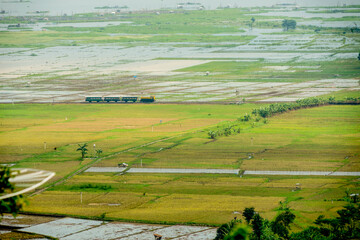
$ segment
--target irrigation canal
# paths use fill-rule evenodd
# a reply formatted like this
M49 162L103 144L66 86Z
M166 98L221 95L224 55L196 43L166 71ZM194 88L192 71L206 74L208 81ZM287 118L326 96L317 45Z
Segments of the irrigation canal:
M172 173L179 174L177 173L184 174L228 174L251 175L281 175L304 176L360 176L360 172L343 172L321 171L259 171L247 170L243 171L236 169L181 169L159 168L134 168L126 169L128 168L110 167L91 167L84 172L102 172L107 173L105 172L132 173Z

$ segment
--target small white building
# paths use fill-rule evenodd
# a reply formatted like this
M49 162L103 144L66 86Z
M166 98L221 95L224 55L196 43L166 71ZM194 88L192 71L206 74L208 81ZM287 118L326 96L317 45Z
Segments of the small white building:
M197 3L187 2L185 3L178 3L177 8L177 9L192 10L204 10L205 8L201 3Z

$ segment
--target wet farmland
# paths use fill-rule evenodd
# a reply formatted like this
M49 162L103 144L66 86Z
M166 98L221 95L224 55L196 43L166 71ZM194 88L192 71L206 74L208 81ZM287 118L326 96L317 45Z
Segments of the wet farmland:
M141 28L150 24L140 19L130 17L129 13L110 14L97 9L94 18L102 20L83 21L78 15L63 22L51 16L45 19L34 16L30 22L20 24L20 28L15 27L9 28L8 23L0 22L0 27L4 34L25 34L35 38L35 42L24 44L2 43L0 50L0 102L5 103L32 102L83 102L86 96L127 96L156 95L158 102L239 102L245 99L251 101L295 101L303 98L322 95L345 90L359 90L358 75L345 73L329 72L329 66L338 62L356 62L360 43L358 34L351 34L349 29L359 23L346 17L358 17L358 8L337 8L330 13L326 8L304 8L291 10L263 8L246 13L249 9L244 11L244 19L255 17L255 26L250 28L246 19L238 27L230 32L226 28L221 32L204 34L195 32L187 33L185 29L171 35L166 32L156 31L150 32L118 32L118 28ZM281 27L281 22L284 17L292 17L297 20L299 28L292 31L284 31ZM151 19L158 14L166 19L174 14L180 15L184 12L165 11L160 13L149 12ZM46 44L36 43L48 37L55 38ZM224 70L217 69L216 65L225 65ZM74 34L80 36L75 38L68 34ZM247 69L236 72L236 68ZM235 65L234 69L227 67Z
M86 240L93 239L152 239L156 233L163 236L163 239L213 239L216 234L216 229L212 227L184 226L180 225L171 226L163 225L138 224L128 223L99 221L93 220L88 220L69 218L62 218L31 216L22 215L15 219L11 216L6 215L3 222L3 226L15 226L21 229L17 230L21 232L43 235L54 238L67 240L74 239L78 240L82 239ZM0 231L0 235L3 234L4 238L10 231ZM45 237L41 239L49 239Z

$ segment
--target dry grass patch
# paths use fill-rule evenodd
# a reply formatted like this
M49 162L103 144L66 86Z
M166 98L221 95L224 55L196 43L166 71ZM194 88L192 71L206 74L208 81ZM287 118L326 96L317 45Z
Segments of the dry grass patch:
M14 232L11 232L7 233L1 234L1 239L4 240L24 239L35 239L33 240L42 239L48 239L43 236L38 234L26 233Z
M1 163L11 163L20 161L29 157L31 156L29 155L14 155L0 154Z

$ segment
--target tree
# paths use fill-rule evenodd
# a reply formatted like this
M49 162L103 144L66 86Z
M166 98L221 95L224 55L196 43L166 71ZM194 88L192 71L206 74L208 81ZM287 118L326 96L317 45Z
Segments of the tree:
M211 139L215 139L217 136L217 132L215 131L211 131L211 129L208 133L208 135L209 135Z
M251 208L245 208L243 212L243 214L242 214L245 219L248 225L249 223L250 225L250 222L253 218L255 214L254 207L249 207Z
M231 231L227 236L225 236L224 240L249 240L250 231L248 227L245 225L243 225L237 224Z
M262 233L263 229L263 218L257 213L253 216L253 220L251 224L252 226L253 232L256 237L257 240L260 240L261 238Z
M335 98L336 97L332 96L328 98L328 102L331 103L335 103Z
M351 33L355 33L353 32L357 33L360 32L360 28L358 27L356 23L354 23L354 26L350 28Z
M255 21L255 18L253 17L252 16L250 25L251 29L253 29L253 25Z
M288 31L290 29L295 29L297 24L295 20L292 20L284 19L282 23L282 26L285 31Z
M294 222L295 216L289 209L286 209L285 211L278 215L275 219L271 224L271 228L273 232L283 239L289 239L289 236L290 224Z
M101 149L97 149L96 151L97 155L97 157L101 157L100 156L103 151Z
M215 239L213 240L221 240L225 239L226 236L232 231L235 226L241 222L242 221L236 220L234 219L229 222L222 225L217 229L217 233Z
M319 225L321 234L332 239L356 239L360 238L360 204L348 204L342 209L337 211L339 216L335 218L326 218L323 214L316 219L315 224Z
M271 222L263 218L256 212L252 217L251 226L253 231L252 234L246 233L241 225L234 220L230 223L224 224L218 229L218 234L216 240L248 239L247 236L252 240L332 240L347 240L360 239L360 203L350 203L342 209L337 211L338 217L332 218L326 218L322 215L318 217L314 223L320 227L310 226L300 232L289 234L290 224L294 222L295 216L284 202L281 207L283 211ZM251 217L252 208L246 208L246 213L247 211Z
M22 195L12 197L3 199L0 200L0 212L1 216L5 213L12 213L14 217L15 216L17 215L22 208L25 203L25 201ZM14 190L14 185L9 182L11 181L9 181L12 176L11 169L5 166L0 168L0 194L9 193L13 192Z
M262 240L279 240L279 237L272 231L271 226L271 221L270 223L267 219L263 220L263 227L261 237Z
M315 227L311 226L300 232L296 233L292 233L290 237L291 240L327 240L328 238L322 235L319 229Z
M87 143L86 143L82 145L78 144L79 148L75 151L81 151L82 156L82 160L84 158L88 150L86 147L87 147Z

